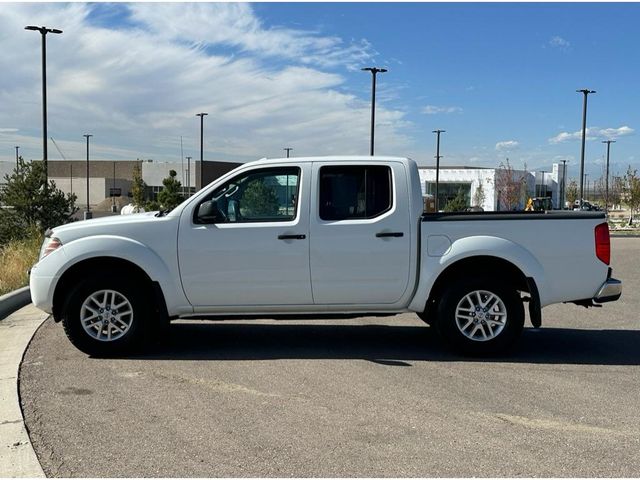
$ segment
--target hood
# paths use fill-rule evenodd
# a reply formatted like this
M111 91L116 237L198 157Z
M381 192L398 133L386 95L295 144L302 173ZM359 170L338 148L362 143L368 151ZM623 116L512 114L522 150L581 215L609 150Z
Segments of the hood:
M107 235L112 234L118 234L122 228L132 227L137 224L146 224L163 220L169 217L156 217L157 211L153 212L147 212L124 215L114 215L93 219L76 221L50 229L51 236L62 237L70 237L77 238L92 235L103 234Z

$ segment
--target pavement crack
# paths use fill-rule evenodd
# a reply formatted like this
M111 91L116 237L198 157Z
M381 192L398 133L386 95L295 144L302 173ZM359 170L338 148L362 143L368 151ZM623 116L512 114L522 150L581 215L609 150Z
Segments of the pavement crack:
M15 424L23 423L22 422L22 420L10 420L12 421L6 420L8 421L4 421L0 422L0 425Z

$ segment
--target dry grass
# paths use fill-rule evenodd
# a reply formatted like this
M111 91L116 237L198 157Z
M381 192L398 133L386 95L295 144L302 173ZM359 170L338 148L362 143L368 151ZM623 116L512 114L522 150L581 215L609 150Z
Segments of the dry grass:
M9 292L28 285L28 271L37 261L43 238L39 233L34 232L25 239L10 242L0 249L0 296Z

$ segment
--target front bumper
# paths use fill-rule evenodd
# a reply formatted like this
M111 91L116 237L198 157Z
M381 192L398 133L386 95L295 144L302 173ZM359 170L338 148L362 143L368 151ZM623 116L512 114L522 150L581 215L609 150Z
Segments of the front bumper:
M53 296L55 285L57 281L57 277L40 276L38 273L38 269L34 266L31 270L29 276L29 283L32 302L36 307L48 313L52 313L53 303Z
M614 301L618 300L620 298L622 291L622 281L612 278L608 278L603 284L598 291L592 300L597 303L602 303Z

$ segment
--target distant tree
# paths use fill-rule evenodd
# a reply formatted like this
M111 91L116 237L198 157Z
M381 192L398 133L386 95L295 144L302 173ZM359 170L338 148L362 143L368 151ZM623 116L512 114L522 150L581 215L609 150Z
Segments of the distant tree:
M264 183L263 179L257 179L250 182L247 187L242 198L241 205L244 217L277 215L279 204L277 195L274 189Z
M611 180L609 191L609 203L612 209L621 204L621 200L624 184L624 178L617 176L613 176Z
M145 198L146 184L142 178L141 165L138 158L138 162L134 165L133 169L132 180L131 192L132 202L135 208L135 211L143 210L145 202Z
M180 194L181 186L181 182L176 179L177 175L176 170L169 170L169 177L163 179L163 190L158 193L158 201L162 207L167 210L171 210L181 203L185 198Z
M630 210L629 225L633 225L633 219L634 213L640 209L640 177L637 176L637 169L632 169L630 164L624 177L624 188L623 192L625 201Z
M606 186L605 176L604 174L594 181L594 198L602 200L603 205L609 200L606 198L607 191Z
M152 212L153 211L157 211L162 209L161 203L155 200L146 200L143 207L142 211Z
M456 196L452 199L448 201L444 208L444 212L460 212L465 211L468 206L466 196L462 189L459 189Z
M12 239L23 238L29 228L37 228L42 232L51 227L67 223L72 220L72 215L78 211L75 205L76 195L72 194L66 194L57 188L54 181L46 182L46 174L42 161L24 162L23 158L19 157L17 165L12 175L5 175L4 180L6 184L0 193L0 243Z
M473 205L479 207L483 207L484 203L486 199L486 194L484 188L484 183L482 179L483 178L479 178L479 182L473 197Z
M571 180L567 186L566 189L566 198L570 205L573 205L574 203L578 198L578 186L576 180Z
M503 163L502 161L496 171L495 188L498 195L499 206L499 210L512 210L516 209L527 194L527 188L526 183L527 175L526 164L524 172L518 172L513 169L508 158Z

